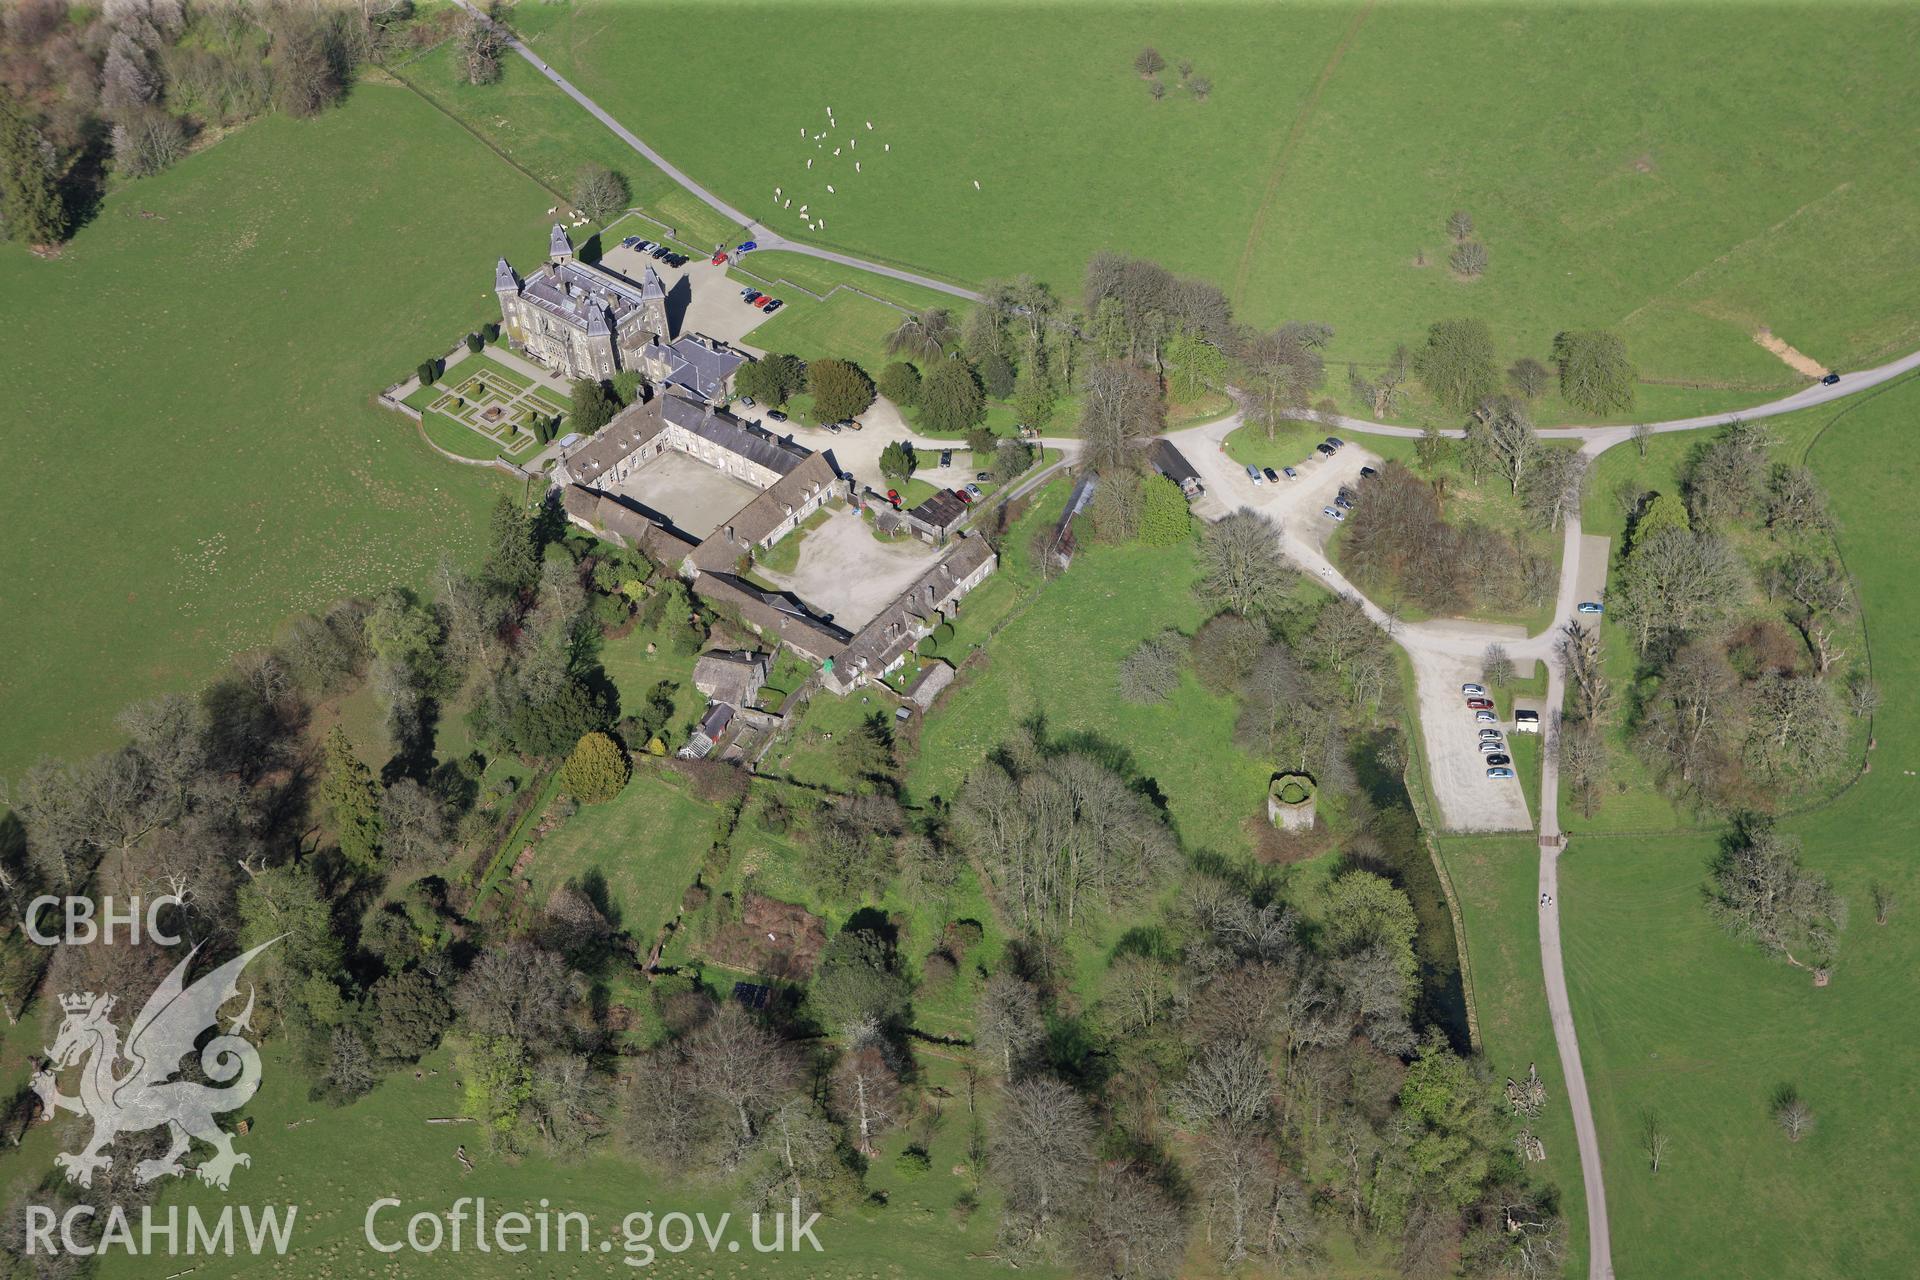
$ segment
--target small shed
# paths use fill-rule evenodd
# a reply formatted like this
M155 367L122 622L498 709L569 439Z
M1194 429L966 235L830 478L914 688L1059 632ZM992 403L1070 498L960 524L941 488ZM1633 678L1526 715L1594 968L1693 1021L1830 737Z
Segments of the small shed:
M1156 438L1150 447L1148 453L1149 462L1157 473L1175 482L1190 500L1202 496L1204 491L1199 473L1176 447L1164 438Z
M905 522L916 536L933 543L942 542L963 524L969 512L969 505L950 490L941 490L904 513Z

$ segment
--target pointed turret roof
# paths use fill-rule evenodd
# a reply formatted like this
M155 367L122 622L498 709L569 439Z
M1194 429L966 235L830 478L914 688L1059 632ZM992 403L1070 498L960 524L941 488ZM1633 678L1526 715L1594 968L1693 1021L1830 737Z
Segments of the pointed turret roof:
M550 238L550 256L557 258L570 257L573 252L573 246L563 226L559 223L554 223L551 229Z
M644 301L658 298L664 300L665 292L663 283L657 272L652 266L648 265L644 270L642 284L642 297Z
M496 293L513 292L517 293L520 286L517 278L507 259L501 257L498 261L496 267Z

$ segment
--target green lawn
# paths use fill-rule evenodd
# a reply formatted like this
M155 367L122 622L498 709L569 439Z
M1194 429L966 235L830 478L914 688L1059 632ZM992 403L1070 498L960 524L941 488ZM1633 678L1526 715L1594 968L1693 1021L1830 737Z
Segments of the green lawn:
M1441 838L1439 846L1464 922L1479 1038L1486 1063L1494 1082L1525 1079L1530 1065L1537 1069L1548 1091L1548 1102L1530 1126L1546 1147L1547 1161L1529 1168L1539 1182L1555 1185L1569 1228L1570 1257L1566 1277L1586 1275L1586 1216L1577 1145L1546 1004L1538 940L1538 851L1532 837ZM1616 1211L1610 1213L1616 1241L1623 1228ZM1582 1021L1583 1045L1587 1029Z
M1840 503L1840 543L1865 603L1876 680L1884 693L1871 772L1833 803L1785 823L1805 844L1806 862L1828 875L1853 908L1831 986L1816 990L1805 975L1723 935L1701 908L1701 888L1715 847L1712 835L1573 840L1561 872L1568 976L1606 1161L1616 1267L1621 1275L1696 1274L1707 1258L1718 1275L1852 1277L1908 1275L1918 1242L1907 1203L1920 1168L1908 1102L1920 1091L1911 1039L1920 1003L1912 975L1920 959L1920 936L1905 905L1920 900L1912 856L1920 831L1912 771L1920 767L1920 653L1912 625L1920 604L1911 569L1912 495L1920 469L1904 442L1920 409L1920 383L1911 379L1835 415L1810 452L1811 463ZM1782 1084L1794 1084L1815 1110L1816 1129L1798 1145L1789 1145L1769 1119L1769 1099ZM1671 1154L1655 1178L1635 1146L1646 1110L1657 1111L1671 1135ZM1874 924L1868 886L1884 882L1902 902L1885 927Z
M620 907L619 925L646 945L673 916L685 889L691 885L714 836L717 811L654 773L660 766L642 762L624 792L608 803L584 807L538 843L528 876L534 887L532 901L543 904L553 888L597 871L605 878L612 901Z
M280 619L343 595L425 576L440 555L476 553L487 506L505 485L494 471L451 465L423 446L411 422L374 406L374 394L489 316L488 272L499 245L537 237L549 198L405 90L372 83L358 85L344 106L308 122L263 118L163 174L113 194L55 262L40 261L12 244L0 248L1 395L10 410L0 435L6 607L0 610L0 646L13 656L0 675L8 732L0 750L0 775L12 775L43 752L84 752L109 740L111 717L126 701L199 685L230 655L266 641Z
M1762 324L1824 363L1853 368L1915 345L1920 309L1903 268L1920 248L1920 171L1905 161L1911 146L1910 56L1920 15L1900 7L1606 6L1333 6L1252 11L1238 6L903 7L857 0L832 6L657 5L644 17L610 0L521 8L515 19L540 53L683 168L774 229L967 281L1032 271L1073 297L1085 258L1102 247L1147 254L1227 286L1249 321L1313 318L1336 326L1333 362L1380 360L1443 315L1478 314L1492 322L1506 356L1541 355L1562 327L1618 326L1647 378L1763 396L1798 386L1799 378L1750 339ZM1144 43L1212 80L1212 97L1198 102L1167 72L1168 96L1155 103L1130 63ZM1492 260L1481 279L1463 283L1446 268L1448 213L1466 207ZM671 27L729 32L675 45L676 75L637 74ZM601 127L563 100L579 140ZM802 202L830 223L816 234L797 218ZM505 91L487 115L513 118Z

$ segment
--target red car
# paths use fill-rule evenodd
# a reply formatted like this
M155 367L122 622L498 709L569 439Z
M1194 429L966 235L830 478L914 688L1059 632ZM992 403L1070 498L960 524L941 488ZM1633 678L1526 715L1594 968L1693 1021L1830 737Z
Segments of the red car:
M886 496L889 501L897 510L900 504L900 500L898 492L893 489L889 489Z
M720 266L725 264L727 260L726 252L722 251L714 254L710 261L712 265Z
M951 491L963 504L971 505L973 501L972 496L962 489L955 489Z
M756 308L765 309L774 301L770 296L760 295L754 300L753 304Z
M1466 702L1468 709L1475 710L1490 710L1494 708L1493 700L1481 697L1469 697Z

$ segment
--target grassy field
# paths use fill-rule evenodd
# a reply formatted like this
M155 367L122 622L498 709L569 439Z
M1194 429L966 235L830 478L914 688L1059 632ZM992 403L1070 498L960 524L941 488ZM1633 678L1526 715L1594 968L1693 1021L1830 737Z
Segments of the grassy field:
M1442 838L1438 844L1463 917L1481 1046L1489 1072L1496 1081L1525 1079L1530 1066L1537 1068L1549 1095L1545 1106L1530 1126L1546 1147L1547 1161L1532 1168L1539 1180L1555 1185L1569 1228L1569 1277L1586 1275L1586 1216L1578 1153L1560 1065L1549 1019L1540 965L1537 898L1538 872L1537 849L1531 837Z
M1920 935L1905 907L1920 891L1911 855L1920 831L1912 772L1920 765L1920 650L1912 637L1917 598L1907 552L1915 532L1910 499L1920 468L1902 444L1920 410L1920 382L1908 381L1830 419L1809 458L1831 492L1848 496L1839 509L1840 543L1865 603L1875 676L1884 694L1870 773L1833 803L1784 824L1804 841L1806 862L1829 876L1853 908L1831 987L1823 988L1718 931L1700 906L1713 835L1574 840L1562 870L1568 972L1606 1163L1619 1273L1666 1276L1694 1272L1710 1257L1716 1274L1852 1277L1908 1275L1917 1243L1906 1203L1919 1170L1908 1103L1920 1090L1909 1032L1920 1012L1911 975L1920 959ZM1814 1108L1817 1128L1802 1143L1790 1145L1770 1121L1769 1099L1785 1083L1795 1085ZM1636 1146L1646 1111L1656 1112L1671 1135L1671 1153L1656 1178ZM1902 902L1884 927L1874 924L1868 886L1884 883Z
M682 167L772 228L966 281L1032 270L1072 296L1087 255L1104 247L1144 253L1227 286L1250 321L1314 318L1337 327L1334 360L1380 360L1443 315L1486 316L1508 355L1542 354L1555 331L1584 324L1620 327L1648 379L1758 394L1797 386L1798 376L1751 340L1761 325L1826 364L1853 367L1915 345L1920 309L1899 268L1920 248L1920 171L1903 161L1912 144L1909 55L1920 15L1890 6L1594 6L1578 9L1345 5L1253 11L1235 6L1058 5L1044 8L836 5L653 6L644 17L609 0L522 8L515 19L540 53ZM1476 282L1453 278L1445 218L1466 207L1492 262ZM727 40L685 38L673 48L677 75L641 75L663 29L729 32ZM1167 96L1156 103L1130 63L1146 43L1167 56ZM604 132L566 102L541 128ZM1204 102L1178 86L1182 58L1214 86ZM803 202L830 221L822 234L798 220ZM1834 65L1847 66L1847 93L1833 93ZM517 121L505 100L488 116ZM508 92L530 78L510 68Z
M116 709L130 700L200 684L232 653L265 642L279 619L346 594L423 576L440 555L476 548L486 508L503 483L493 471L450 465L425 448L409 421L374 406L374 394L487 316L489 266L497 245L538 235L547 197L414 97L392 86L362 84L342 108L308 122L266 118L161 175L112 196L56 262L44 262L9 244L0 253L1 398L10 408L0 436L0 508L5 510L6 607L0 610L0 700L9 732L0 747L0 776L12 775L43 752L75 753L104 744Z

